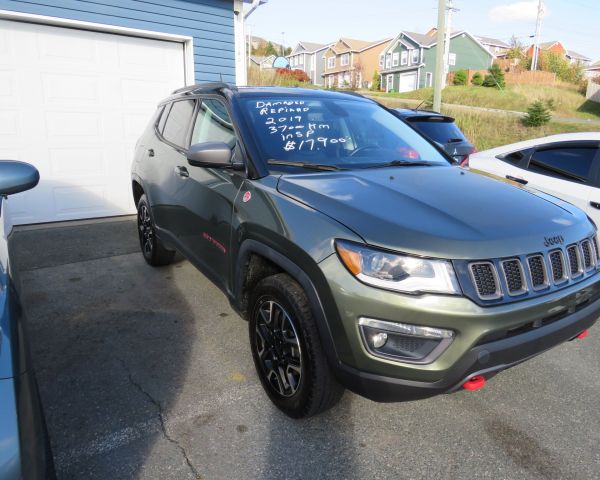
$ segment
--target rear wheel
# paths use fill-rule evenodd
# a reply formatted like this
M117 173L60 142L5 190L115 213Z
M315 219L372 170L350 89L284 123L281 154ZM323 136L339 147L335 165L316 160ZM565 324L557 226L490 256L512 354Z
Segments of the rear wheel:
M138 206L137 222L140 247L146 262L153 266L169 265L173 260L176 251L167 249L156 235L155 227L150 208L145 194L141 196Z
M251 302L251 313L249 321L249 332L251 348L256 369L265 391L276 406L289 416L295 418L303 418L313 416L330 408L338 402L343 392L343 388L334 377L328 364L321 344L317 328L307 297L299 284L286 274L278 274L264 279L255 287Z

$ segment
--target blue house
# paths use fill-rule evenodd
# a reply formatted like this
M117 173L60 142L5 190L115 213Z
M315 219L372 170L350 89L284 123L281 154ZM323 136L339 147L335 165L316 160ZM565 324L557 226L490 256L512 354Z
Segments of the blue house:
M32 162L40 171L42 181L36 189L13 197L9 201L14 223L32 223L127 214L135 211L130 192L129 170L135 144L160 100L181 86L206 81L236 82L235 60L236 32L234 10L241 11L242 0L158 0L148 1L126 0L0 0L0 120L7 128L0 129L0 157Z

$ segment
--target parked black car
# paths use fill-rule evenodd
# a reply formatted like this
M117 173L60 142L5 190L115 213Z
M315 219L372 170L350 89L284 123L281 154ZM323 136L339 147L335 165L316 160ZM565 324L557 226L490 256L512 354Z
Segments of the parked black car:
M39 180L39 173L34 167L26 163L14 161L0 161L0 258L0 480L37 480L55 478L53 461L36 382L28 352L26 336L26 327L9 259L9 248L4 230L4 197L30 189L36 186Z
M477 151L475 147L471 144L463 133L455 123L455 118L431 111L407 109L395 109L394 113L401 118L407 121L418 131L422 134L438 144L462 166L468 166L469 155Z

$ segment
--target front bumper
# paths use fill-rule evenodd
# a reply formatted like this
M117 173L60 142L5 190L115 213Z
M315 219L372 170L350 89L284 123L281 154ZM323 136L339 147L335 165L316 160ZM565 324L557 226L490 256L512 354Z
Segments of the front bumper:
M421 399L457 390L468 379L478 374L488 378L500 371L522 362L574 337L594 324L600 315L600 274L560 291L530 300L492 307L480 307L464 297L424 296L411 296L375 289L361 284L342 267L338 269L339 261L334 255L320 264L328 281L339 312L341 328L333 332L338 358L335 370L339 381L351 390L375 401L401 401ZM358 330L358 320L361 316L455 330L456 336L449 348L431 363L419 365L395 362L373 357L366 351Z

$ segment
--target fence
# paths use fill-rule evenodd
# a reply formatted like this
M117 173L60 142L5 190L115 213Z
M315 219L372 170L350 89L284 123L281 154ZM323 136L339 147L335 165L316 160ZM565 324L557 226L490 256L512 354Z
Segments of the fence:
M505 72L505 83L508 85L530 84L543 85L553 85L556 81L556 76L554 73L545 71L530 71L514 72ZM467 84L470 85L473 76L477 71L484 77L490 73L486 70L472 70L468 69L463 71L465 71L467 75ZM453 83L454 76L456 72L448 72L447 85L452 85Z
M599 103L600 103L600 84L593 82L590 80L588 83L586 93L586 99L592 101Z

